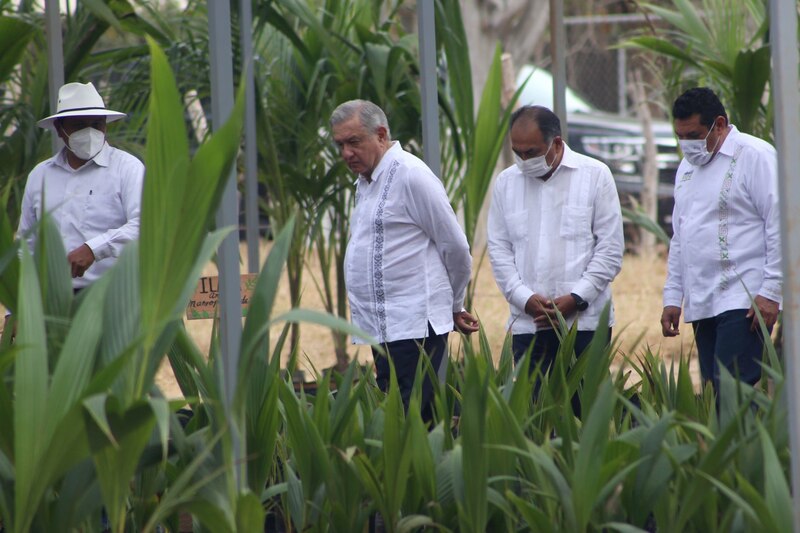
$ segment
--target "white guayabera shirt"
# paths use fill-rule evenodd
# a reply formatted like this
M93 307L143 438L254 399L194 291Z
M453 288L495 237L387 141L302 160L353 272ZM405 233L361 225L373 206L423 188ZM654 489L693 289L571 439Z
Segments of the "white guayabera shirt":
M664 306L684 306L684 320L689 322L712 317L733 309L748 309L751 305L751 296L760 295L780 303L782 284L776 150L767 142L740 132L732 125L723 145L709 164L696 168L684 159L678 168L674 192L673 235L669 251L668 274L663 294Z
M20 222L17 235L21 236L26 233L42 219L43 210L50 214L64 242L67 253L86 243L95 255L95 261L86 271L82 277L73 278L73 288L82 288L88 286L112 266L126 243L138 238L139 232L141 199L144 174L144 165L132 155L106 144L96 157L78 169L72 169L66 158L66 148L51 158L40 163L29 174L22 202ZM28 246L32 252L35 246L35 238L31 234L28 238ZM42 205L43 189L46 206Z
M345 259L345 275L353 323L380 342L424 338L427 334L429 321L437 335L453 330L453 313L461 311L471 271L471 257L467 241L440 181L420 159L403 150L399 142L394 141L373 172L371 183L360 176L357 181L356 202L350 223L350 236ZM354 338L353 343L363 343L362 339Z
M560 164L548 181L525 177L515 164L498 175L494 188L488 223L488 252L497 284L510 304L509 327L513 334L535 333L537 329L532 318L524 312L526 302L535 293L549 299L573 293L577 294L589 303L589 307L567 319L569 325L577 319L579 331L591 331L597 329L601 310L611 299L610 283L621 269L624 245L620 204L614 180L607 166L601 162L574 152L564 143L564 153ZM614 324L612 306L609 326Z

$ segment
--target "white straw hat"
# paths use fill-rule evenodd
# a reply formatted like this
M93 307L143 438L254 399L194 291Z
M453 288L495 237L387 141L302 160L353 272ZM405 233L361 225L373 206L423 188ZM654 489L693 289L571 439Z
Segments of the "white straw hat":
M92 83L68 83L62 86L59 90L57 106L57 113L41 120L36 124L40 127L45 128L51 127L55 119L66 117L87 116L105 116L108 122L119 120L127 114L106 109L103 100Z

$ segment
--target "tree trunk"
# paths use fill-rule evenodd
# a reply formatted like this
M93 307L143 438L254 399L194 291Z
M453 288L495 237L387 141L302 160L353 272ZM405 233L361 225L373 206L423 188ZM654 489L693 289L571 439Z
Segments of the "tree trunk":
M548 29L549 17L549 0L460 0L462 11L462 18L469 47L472 76L473 97L476 113L492 61L496 45L499 41L506 53L503 58L503 105L507 103L516 88L516 68L529 62L537 46L542 43ZM488 204L491 198L491 185L482 208L472 248L476 255L486 246L486 226L488 215ZM504 148L498 160L494 175L513 162L509 148Z
M503 50L511 54L513 63L518 66L530 62L536 47L542 43L547 31L549 20L549 0L460 0L462 11L462 18L469 47L469 52L472 69L472 81L474 98L476 109L487 78L497 41L501 43Z
M654 138L652 123L652 118L640 69L634 69L633 74L633 82L631 86L637 115L642 124L645 151L642 168L643 187L640 201L642 210L649 219L658 222L657 203L658 176L657 160L657 149ZM655 253L656 238L654 234L639 228L640 237L638 251L641 256Z

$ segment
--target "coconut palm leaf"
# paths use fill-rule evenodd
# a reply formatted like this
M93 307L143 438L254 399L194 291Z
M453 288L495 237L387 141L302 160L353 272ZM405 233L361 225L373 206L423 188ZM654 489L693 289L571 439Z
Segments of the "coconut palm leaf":
M724 0L702 0L698 3L687 0L674 0L672 8L651 4L641 4L644 9L666 21L668 25L665 30L657 30L656 35L638 35L626 41L625 45L640 48L671 60L665 71L666 94L674 97L690 86L710 86L719 94L728 112L730 120L742 131L764 138L771 138L771 128L767 122L769 93L768 86L770 67L768 43L768 24L765 0L749 0L731 3Z

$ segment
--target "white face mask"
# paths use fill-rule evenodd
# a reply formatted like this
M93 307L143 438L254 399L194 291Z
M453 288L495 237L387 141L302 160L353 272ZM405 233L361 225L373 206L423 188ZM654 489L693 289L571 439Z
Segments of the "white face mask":
M88 127L75 132L71 135L67 135L68 141L67 146L77 157L83 160L90 160L97 156L104 146L105 142L105 134L97 129Z
M515 163L524 176L530 178L539 178L551 171L553 165L550 165L546 162L546 158L553 144L552 140L547 151L544 155L531 158L524 160L515 153L514 155Z
M703 166L710 162L714 155L714 151L719 143L719 136L713 149L709 152L707 148L707 143L710 133L714 130L715 122L704 139L700 140L679 140L680 147L687 161L694 166Z

